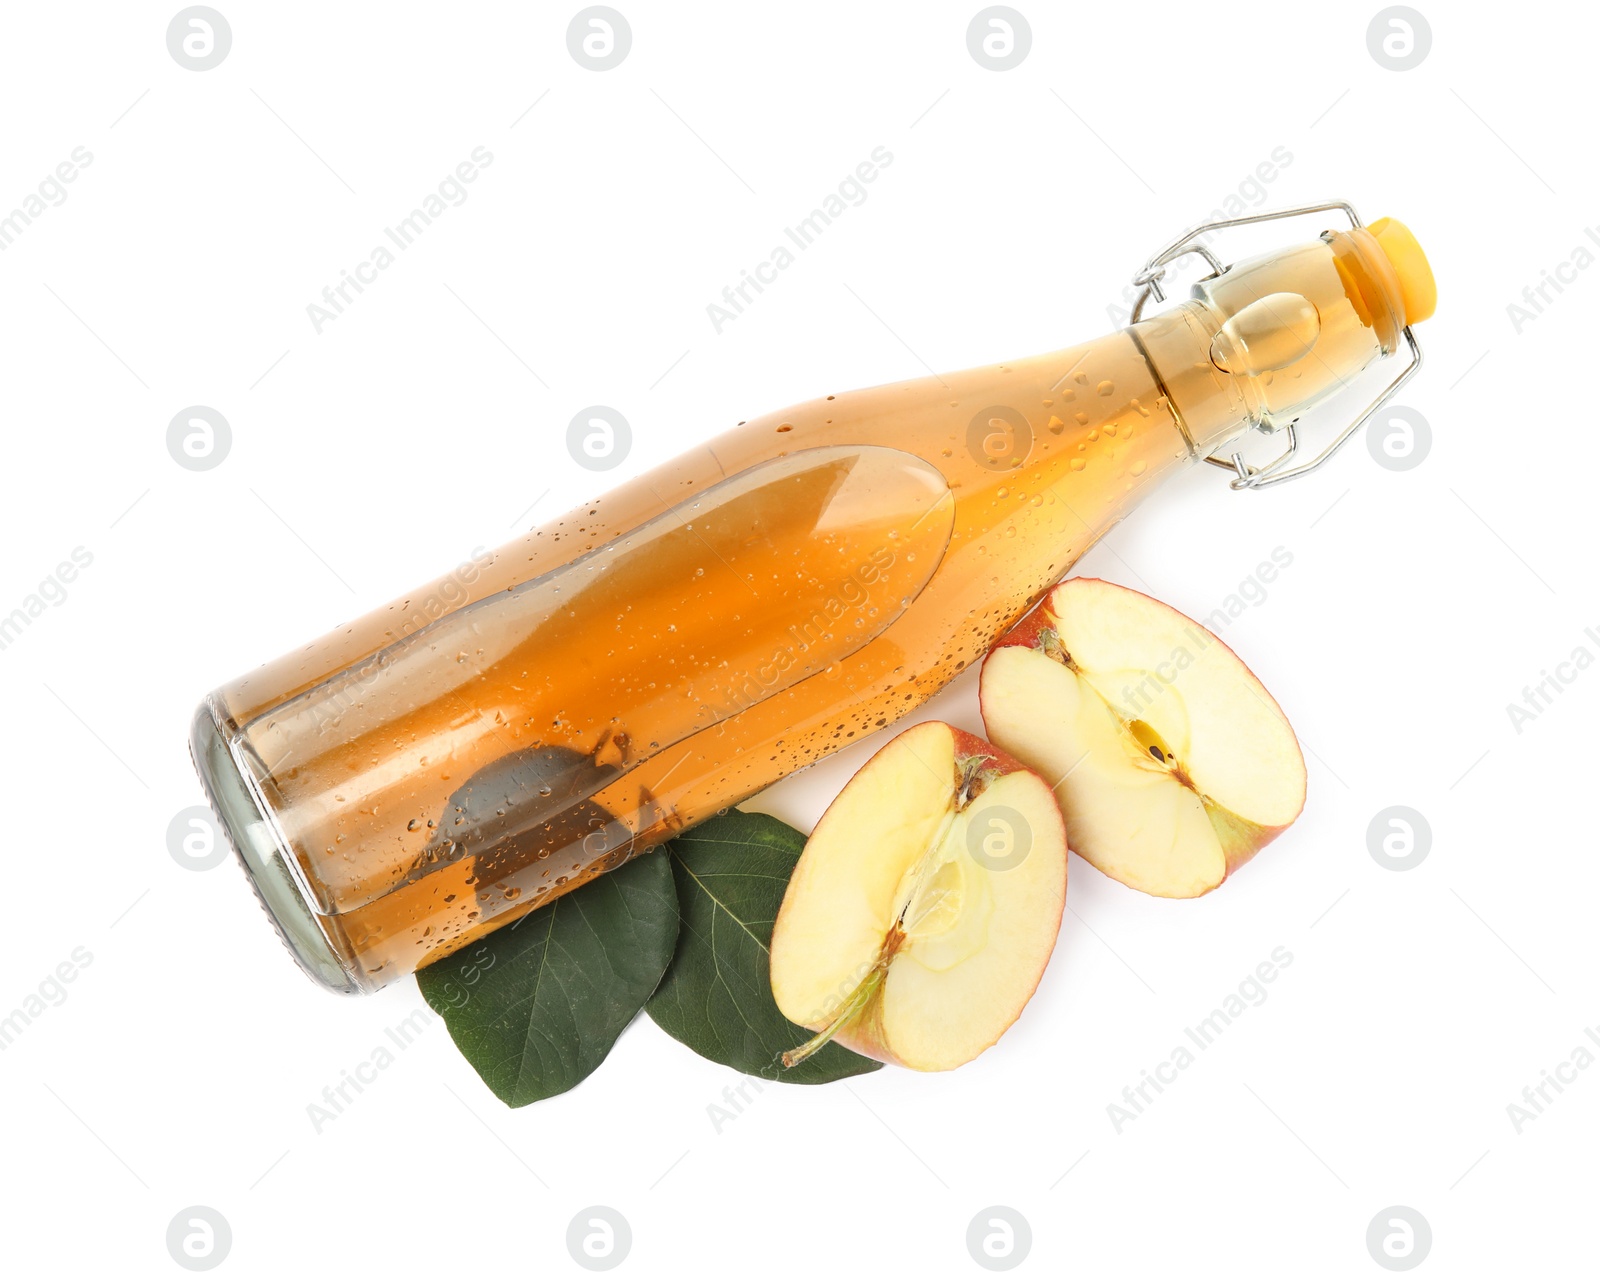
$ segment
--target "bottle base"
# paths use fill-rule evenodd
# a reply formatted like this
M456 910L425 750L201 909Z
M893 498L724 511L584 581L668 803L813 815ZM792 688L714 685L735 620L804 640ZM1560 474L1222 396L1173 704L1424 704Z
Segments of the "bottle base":
M225 719L211 696L198 707L191 726L191 758L205 790L209 803L264 909L300 968L318 985L340 994L366 993L370 989L353 975L356 968L352 957L342 954L306 895L292 869L293 854L264 810L229 747L236 727Z

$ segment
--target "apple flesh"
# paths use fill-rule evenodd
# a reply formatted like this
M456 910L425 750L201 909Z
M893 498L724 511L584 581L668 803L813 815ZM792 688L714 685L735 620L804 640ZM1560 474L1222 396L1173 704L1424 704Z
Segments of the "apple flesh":
M1064 827L1048 784L1001 750L948 724L927 721L895 737L852 778L819 821L796 866L772 932L770 980L778 1007L788 1019L819 1033L783 1059L790 1066L832 1039L859 1053L921 1071L948 1070L971 1060L996 1042L1032 997L1053 949L1065 903L1067 848Z
M995 742L1046 777L1055 789L1071 847L1094 866L1126 885L1157 896L1190 898L1210 891L1292 823L1305 805L1306 769L1295 735L1277 703L1233 651L1198 623L1141 593L1095 579L1075 578L1062 583L991 651L981 671L980 698L986 731Z

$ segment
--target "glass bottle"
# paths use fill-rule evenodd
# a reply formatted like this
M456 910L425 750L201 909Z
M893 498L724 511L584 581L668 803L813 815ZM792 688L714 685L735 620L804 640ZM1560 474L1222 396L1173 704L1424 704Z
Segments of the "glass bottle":
M1214 272L1178 306L1080 346L997 365L834 395L756 419L317 641L224 685L204 699L193 720L192 753L211 802L265 905L303 969L332 990L369 991L440 958L699 821L907 714L975 661L1110 527L1164 480L1252 427L1279 431L1370 364L1394 354L1432 307L1432 275L1408 230L1391 220L1335 233ZM1235 487L1254 487L1293 473L1234 460ZM1199 248L1180 240L1139 278L1157 297L1167 261Z

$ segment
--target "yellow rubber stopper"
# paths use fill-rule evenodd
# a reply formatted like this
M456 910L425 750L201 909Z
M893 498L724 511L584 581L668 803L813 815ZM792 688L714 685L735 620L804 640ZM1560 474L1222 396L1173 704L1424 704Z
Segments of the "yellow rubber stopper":
M1437 298L1436 282L1427 258L1412 232L1402 222L1385 217L1367 225L1366 230L1376 239L1399 279L1406 324L1411 325L1427 319L1435 312Z

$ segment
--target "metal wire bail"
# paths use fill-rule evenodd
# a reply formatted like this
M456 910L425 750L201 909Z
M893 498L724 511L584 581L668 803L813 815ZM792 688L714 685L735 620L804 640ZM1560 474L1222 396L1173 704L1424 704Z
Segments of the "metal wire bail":
M1308 474L1324 465L1416 372L1422 363L1422 352L1409 324L1402 331L1411 354L1410 363L1318 454L1309 461L1283 469L1299 452L1298 417L1285 426L1287 448L1279 457L1261 467L1248 464L1237 450L1224 457L1209 455L1202 460L1235 473L1229 487L1236 490L1256 490ZM1130 314L1130 324L1139 323L1146 303L1153 297L1158 303L1167 300L1161 285L1170 266L1186 256L1200 256L1212 270L1202 281L1216 278L1229 269L1210 248L1199 242L1197 237L1215 231L1322 212L1339 211L1347 216L1354 230L1364 225L1351 204L1345 201L1334 201L1239 217L1209 221L1193 228L1152 256L1131 281L1140 291Z

